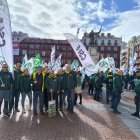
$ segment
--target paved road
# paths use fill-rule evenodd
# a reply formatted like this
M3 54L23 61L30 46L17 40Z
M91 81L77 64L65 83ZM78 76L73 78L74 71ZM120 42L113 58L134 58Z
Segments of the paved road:
M49 118L47 114L44 116L39 115L34 117L31 111L23 115L20 113L14 114L10 119L6 119L2 117L0 119L0 140L139 140L136 130L140 130L138 123L140 121L130 116L130 112L134 112L134 103L132 102L133 96L127 95L127 91L123 98L123 99L119 108L123 113L120 116L113 113L109 106L103 103L105 102L100 103L93 100L91 96L84 94L83 106L77 105L74 110L75 113L71 114L65 110L62 112L57 113L56 117ZM135 134L131 127L131 126L135 127Z

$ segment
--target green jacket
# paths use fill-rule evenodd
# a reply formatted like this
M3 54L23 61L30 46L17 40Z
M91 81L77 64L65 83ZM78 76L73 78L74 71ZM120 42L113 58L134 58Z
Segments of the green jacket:
M57 73L58 86L58 90L61 91L59 90L64 90L65 88L65 81L64 72L62 75L58 74Z
M22 75L22 71L16 71L16 69L14 69L14 75L13 88L15 90L19 90L20 88L20 79Z
M53 78L49 75L45 82L46 82L45 85L46 88L50 90L51 88L54 92L58 91L58 78L56 76Z
M121 93L123 89L123 85L122 76L118 75L119 74L114 74L113 83L113 90L115 91L119 91Z
M129 82L129 74L123 76L123 81L125 82Z
M105 78L106 88L107 90L112 91L113 89L113 75L108 75L106 79Z
M81 77L79 74L77 74L76 79L76 87L81 87L82 86L82 82Z
M98 75L97 74L94 78L94 83L95 87L97 90L101 90L102 86L103 86L102 83L101 77Z
M73 71L72 71L68 73L65 72L64 74L65 80L65 89L74 89L76 86L76 73Z
M12 74L9 72L2 72L1 70L0 75L0 90L11 90L12 86L13 80ZM5 87L1 87L2 84L5 84Z
M22 75L22 77L20 79L20 91L23 92L31 92L31 79L29 75Z
M134 79L135 89L136 94L140 94L140 76L138 76Z

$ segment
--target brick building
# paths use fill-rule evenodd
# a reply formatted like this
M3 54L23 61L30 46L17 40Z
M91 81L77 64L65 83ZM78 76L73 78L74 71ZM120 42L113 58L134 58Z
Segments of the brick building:
M116 67L119 68L120 66L120 54L122 43L122 38L116 37L113 35L110 34L112 33L107 33L106 35L103 33L102 32L99 36L95 36L94 43L95 44L91 46L89 43L90 41L89 34L87 33L85 33L82 39L82 40L84 44L88 49L88 50L92 57L93 55L93 59L94 61L94 56L96 56L99 60L97 60L98 62L102 57L104 58L108 57L112 57L114 58ZM95 52L96 54L96 55L94 54Z
M51 49L55 44L56 52L56 58L62 53L62 64L69 63L71 64L75 57L75 54L72 48L68 42L67 40L58 40L48 39L44 39L28 37L28 38L23 39L20 43L19 41L19 55L15 55L14 57L14 61L15 63L20 62L22 62L23 56L24 58L25 53L27 53L28 59L36 56L36 54L40 53L40 57L41 56L43 61L45 62L49 62L50 60Z

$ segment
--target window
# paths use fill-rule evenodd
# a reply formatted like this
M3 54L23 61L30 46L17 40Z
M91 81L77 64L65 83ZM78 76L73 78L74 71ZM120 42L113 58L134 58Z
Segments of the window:
M117 54L114 54L114 59L117 59Z
M111 47L107 47L107 52L110 52L111 51Z
M104 50L104 47L101 47L101 52L105 51Z
M42 56L46 56L46 52L44 51L42 51Z
M22 55L25 55L26 51L27 50L22 50Z
M108 32L107 37L110 38L111 36L110 32L109 34Z
M40 54L39 50L35 50L35 54L36 56L39 52Z
M36 44L36 49L40 50L38 49L40 49L40 44Z
M68 48L68 51L71 51L72 49L70 45Z
M117 52L118 50L118 48L116 47L114 47L114 52Z
M62 49L64 52L66 50L66 46L63 46Z
M68 58L71 58L71 52L68 52L67 54Z
M34 54L34 50L29 50L29 56L33 56Z
M43 44L42 47L43 50L46 50L46 44Z
M67 63L70 64L71 64L71 60L69 59L67 59Z
M98 45L98 41L96 39L95 41L95 45Z
M111 40L108 40L108 45L111 45Z
M104 40L102 40L101 43L101 45L104 45Z
M34 49L35 48L34 44L30 44L30 49Z
M57 44L56 49L57 50L59 50L59 46Z
M107 57L110 57L111 56L110 53L107 53Z
M115 40L114 45L117 45L118 41L117 43L117 40Z

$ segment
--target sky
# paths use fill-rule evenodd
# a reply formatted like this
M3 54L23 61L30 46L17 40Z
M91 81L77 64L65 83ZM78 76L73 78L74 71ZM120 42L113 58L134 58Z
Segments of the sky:
M55 39L65 39L63 33L71 33L76 35L78 27L79 29L80 27L79 38L81 38L85 32L89 33L92 29L97 33L102 25L102 32L106 33L110 33L118 37L122 37L122 41L128 42L131 38L131 37L140 35L140 0L7 0L9 5L10 15L11 17L12 31L21 31L29 34L29 36L35 37Z

